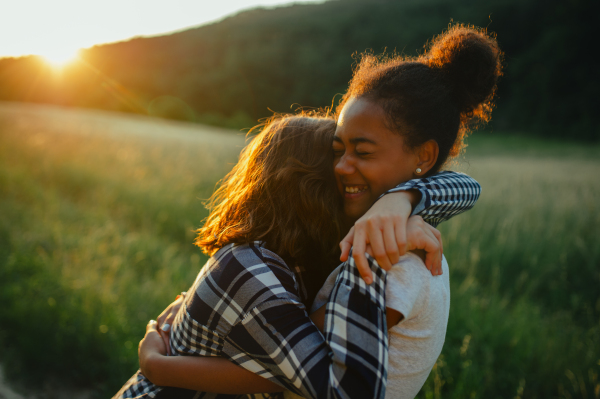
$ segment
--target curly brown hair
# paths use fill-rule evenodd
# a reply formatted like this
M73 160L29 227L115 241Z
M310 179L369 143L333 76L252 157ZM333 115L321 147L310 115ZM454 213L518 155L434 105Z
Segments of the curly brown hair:
M324 280L336 262L340 236L341 198L337 192L333 172L332 142L335 129L335 121L331 118L318 116L276 116L265 124L261 132L255 136L242 152L239 161L230 173L225 177L207 203L210 213L203 227L199 229L195 243L207 254L211 256L219 249L230 243L246 243L257 240L265 242L266 247L278 254L290 265L302 265L319 280Z
M439 155L436 163L428 174L436 173L448 159L457 156L464 147L464 138L471 129L490 120L497 80L502 74L502 54L494 36L483 29L456 24L435 38L426 46L427 50L423 55L414 58L399 56L388 57L363 54L350 82L349 88L337 108L338 115L348 99L361 97L374 102L383 108L390 129L402 134L408 147L415 148L432 139L438 143Z

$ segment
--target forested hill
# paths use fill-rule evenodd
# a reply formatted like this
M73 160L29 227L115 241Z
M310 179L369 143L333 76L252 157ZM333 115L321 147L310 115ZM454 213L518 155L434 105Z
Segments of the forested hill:
M597 0L453 0L331 0L321 4L302 4L272 9L259 9L246 11L213 24L165 36L144 38L94 47L83 52L81 61L59 72L35 57L0 59L0 100L40 102L142 113L235 127L250 127L260 118L271 115L271 111L289 112L293 104L309 107L331 106L336 94L343 93L351 76L354 54L370 49L377 53L396 50L407 55L418 55L427 40L444 30L451 21L486 27L497 34L501 47L506 53L506 72L499 87L497 105L491 127L498 131L508 130L534 132L557 136L600 140L599 91L598 72L589 48L599 8Z

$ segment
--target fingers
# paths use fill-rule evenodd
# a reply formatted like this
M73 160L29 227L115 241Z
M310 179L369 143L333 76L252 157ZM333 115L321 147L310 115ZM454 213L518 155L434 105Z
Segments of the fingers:
M138 349L138 355L140 363L140 367L146 377L148 377L146 367L151 358L155 354L166 355L165 343L157 327L156 321L152 320L146 325L146 333L144 337L140 342Z
M441 262L441 253L438 240L428 229L425 232L424 248L423 248L426 252L426 262L428 266L434 275L438 275L439 273Z
M170 330L170 326L173 325L174 320L181 306L181 304L178 305L173 307L171 313L165 318L163 323L161 324L160 325L161 329L166 332ZM163 329L166 328L166 330Z
M159 331L159 333L164 343L167 350L167 355L169 356L171 355L170 344L170 327L168 331Z
M439 248L439 261L434 261L434 268L436 271L436 275L440 275L443 274L442 267L443 245L441 233L435 228L434 227L427 224L425 225L428 227L430 233L432 233L435 238L438 242Z
M398 251L398 255L401 256L405 255L407 251L407 220L398 221L394 223L395 231L395 235L396 243Z
M424 228L425 237L424 248L426 252L426 261L429 265L431 271L433 275L441 275L442 273L441 263L442 259L442 254L441 235L438 230L423 221L420 225Z
M372 282L372 273L368 263L367 259L364 253L360 254L357 252L353 252L353 258L358 269L359 273L367 285L370 285Z
M157 323L159 326L165 323L166 318L170 315L173 304L170 304L157 318Z
M146 327L146 333L153 332L153 331L157 331L157 321L154 320L150 320Z
M365 252L367 243L367 239L365 231L363 228L355 228L354 241L353 258L360 274L366 284L371 284L373 280L372 279L372 273L365 255Z
M174 301L161 313L157 319L157 323L159 327L165 325L163 324L168 324L172 325L173 321L183 302L185 298L181 295L178 295Z
M394 224L390 219L384 222L382 234L383 240L385 246L385 250L388 260L391 265L398 263L400 256L400 249L398 248Z
M420 247L425 250L426 254L426 264L427 268L431 271L432 275L437 275L441 274L441 252L439 242L433 233L426 227L422 231L423 234Z
M368 245L379 266L385 270L390 270L393 264L397 263L401 255L405 254L407 249L406 240L406 219L400 216L392 217L373 217L363 218L357 221L353 229L353 240L354 246L353 257L360 273L369 285L372 281L372 276L368 262L364 254ZM350 250L350 232L343 241L341 247L343 252L341 260L347 259L347 254Z
M440 249L440 250L443 255L443 245L441 233L437 229L432 226L428 224L427 225L430 229L430 230L438 240L439 241Z
M349 253L353 244L354 236L354 227L352 227L348 233L340 243L341 252L340 261L344 262L347 261Z
M374 255L380 267L387 271L391 269L392 265L386 251L382 229L380 224L378 220L370 219L366 219L366 226L368 234L368 239L372 249ZM395 242L394 243L393 247L396 247ZM397 249L396 252L397 255Z
M418 249L423 249L426 253L425 263L427 268L433 275L437 275L441 274L441 261L442 257L440 239L441 241L441 236L438 231L423 221L422 217L414 216L409 219L407 227L408 248L409 250Z

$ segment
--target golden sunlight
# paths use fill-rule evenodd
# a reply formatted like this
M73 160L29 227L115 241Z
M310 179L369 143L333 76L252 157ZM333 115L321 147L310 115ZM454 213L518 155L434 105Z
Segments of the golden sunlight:
M60 69L64 67L78 59L79 50L72 51L72 49L64 48L53 48L43 52L40 56L50 65L55 68Z

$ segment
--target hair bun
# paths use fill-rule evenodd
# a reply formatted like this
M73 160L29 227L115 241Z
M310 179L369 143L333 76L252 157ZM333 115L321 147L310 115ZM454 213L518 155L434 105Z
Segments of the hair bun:
M442 70L452 90L453 96L461 113L471 113L482 105L489 104L495 91L497 81L501 73L501 52L494 37L490 36L485 30L457 25L438 36L431 43L425 57L430 67L438 68Z

